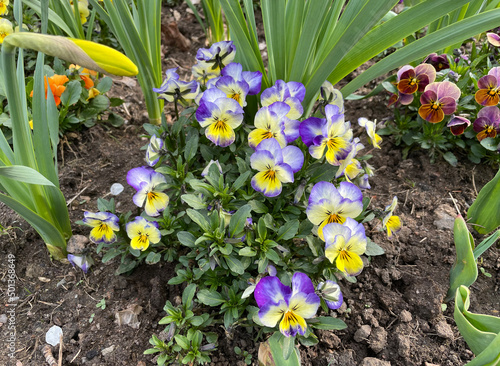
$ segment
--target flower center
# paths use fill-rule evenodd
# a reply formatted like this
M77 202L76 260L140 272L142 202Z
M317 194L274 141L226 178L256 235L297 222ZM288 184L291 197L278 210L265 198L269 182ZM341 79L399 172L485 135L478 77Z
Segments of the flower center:
M224 119L217 121L214 127L214 129L220 132L226 132L228 129L228 125L227 127L226 120Z
M158 194L155 192L151 191L147 193L147 200L150 201L154 200L158 198Z
M264 175L264 179L269 180L272 182L273 182L277 179L276 176L276 172L273 170L270 169L266 171Z
M441 105L443 105L437 101L431 103L431 108L433 111L437 111L441 109Z
M343 221L342 217L337 214L329 213L329 215L327 219L327 224L334 223L338 223L342 224L343 222Z

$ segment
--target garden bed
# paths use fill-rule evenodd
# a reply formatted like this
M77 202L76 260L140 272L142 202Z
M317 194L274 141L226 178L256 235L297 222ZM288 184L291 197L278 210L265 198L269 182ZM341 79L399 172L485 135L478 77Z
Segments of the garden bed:
M471 164L464 156L456 168L441 160L431 165L424 150L412 152L407 160L402 159L400 150L386 137L380 150L374 150L370 164L375 167L375 175L370 181L372 188L366 192L375 207L385 207L396 195L400 203L396 211L403 223L403 229L390 240L379 224L366 224L367 235L385 250L385 255L372 258L354 284L340 281L346 304L330 314L344 320L348 327L341 331L319 331L319 344L311 348L301 347L302 365L463 365L473 357L454 324L452 303L445 309L441 306L449 284L449 272L455 257L452 228L456 211L453 198L462 216L472 203L481 187L494 176L495 170L488 166ZM165 314L163 307L167 300L178 305L183 286L167 286L168 280L174 276L175 263L164 262L151 266L143 264L129 276L114 276L118 259L102 264L99 255L92 254L97 263L86 275L79 269L50 260L44 244L32 228L4 206L0 206L0 223L9 230L0 233L0 256L15 255L16 288L19 299L16 309L17 349L15 362L2 351L0 365L44 365L45 361L39 349L45 342L45 334L52 325L61 326L64 334L63 365L153 365L153 355L144 355L152 334L160 334L164 327L157 323ZM64 157L60 167L61 188L70 205L70 216L73 223L82 219L84 211L97 211L96 199L107 195L113 183L122 183L126 189L115 198L118 212L137 211L131 200L134 190L126 182L126 171L144 164L144 154L139 149L147 143L141 126L146 120L139 87L117 82L112 92L126 100L126 106L119 109L127 123L117 130L98 126L80 133L69 134L62 146ZM492 248L484 254L481 266L484 271L472 287L471 311L499 316L500 258L496 249ZM211 354L213 365L245 365L243 358L233 351L236 346L252 354L252 364L257 364L258 342L242 327L226 333L221 326L213 328L219 335L218 349ZM191 43L190 51L182 51L174 45L165 49L167 67L180 66L181 73L188 72L202 36L193 17L183 11L178 27ZM390 118L392 111L386 108L385 96L381 95L365 101L345 102L346 119L355 123L360 116L379 121ZM117 325L116 314L122 310L136 311L139 324ZM74 234L88 235L89 228L73 225ZM0 262L0 279L5 280L7 262ZM5 334L7 324L0 323L0 333ZM0 302L6 305L5 293L0 293Z

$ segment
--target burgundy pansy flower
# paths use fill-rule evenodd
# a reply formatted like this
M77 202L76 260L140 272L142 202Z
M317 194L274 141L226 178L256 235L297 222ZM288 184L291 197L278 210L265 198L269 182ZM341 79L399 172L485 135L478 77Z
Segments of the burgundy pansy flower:
M429 84L420 98L421 106L418 112L421 117L427 121L433 123L438 123L442 121L445 115L449 115L455 112L457 103L461 93L460 89L453 83L448 81L438 82Z
M451 133L456 136L463 134L466 128L470 126L471 123L470 120L464 117L460 116L452 116L452 117L448 124L447 125L450 129Z
M487 75L482 77L478 80L478 84L479 90L476 92L475 97L476 102L484 106L494 106L498 104L500 100L500 67L495 67L490 70Z
M396 100L391 99L390 104L391 104L397 101L404 105L410 104L413 100L413 94L417 91L422 92L428 84L434 82L436 76L436 72L433 66L428 64L421 64L413 68L412 66L408 65L403 66L397 73L397 82L398 96Z
M474 131L477 132L477 139L480 141L488 137L495 138L500 130L500 111L498 107L494 106L490 106L482 109L479 112L476 120L474 121L473 126Z
M426 58L424 62L431 65L435 68L436 71L441 71L441 70L450 68L449 62L446 54L443 54L439 55L436 53L432 53Z

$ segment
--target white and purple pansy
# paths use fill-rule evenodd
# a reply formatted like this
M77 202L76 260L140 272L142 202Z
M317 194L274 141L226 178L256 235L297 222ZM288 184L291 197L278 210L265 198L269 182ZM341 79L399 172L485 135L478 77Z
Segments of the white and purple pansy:
M297 120L303 115L303 108L301 103L304 99L306 90L303 84L299 82L290 82L286 83L281 80L277 80L275 85L263 91L261 95L261 102L263 106L269 106L277 102L285 102L290 108L284 120L285 130L284 130L288 144L294 141L299 137L299 129L300 121Z
M320 304L320 298L316 295L314 285L307 275L303 273L297 272L293 275L292 282L292 289L282 284L278 277L272 276L262 278L256 286L254 293L255 299L259 308L259 319L265 326L274 327L280 322L279 328L281 333L287 337L306 334L307 326L305 319L309 319L315 316Z
M247 83L249 87L248 90L248 95L255 95L259 93L261 89L262 77L262 73L259 71L251 72L253 71L242 71L242 65L238 63L229 63L221 72L221 76L228 76L232 77L235 81L243 81Z
M133 203L139 207L143 207L147 215L152 216L158 216L167 206L169 202L169 196L156 188L161 184L166 183L165 177L160 173L155 172L152 168L144 166L131 169L127 174L127 181L137 192L133 197Z
M205 136L217 146L226 147L233 143L235 139L235 134L234 130L243 122L243 110L236 100L227 97L223 91L215 88L212 88L205 91L200 101L200 104L196 112L196 117L201 126L205 128Z
M184 105L190 105L192 102L200 92L200 86L198 82L194 80L189 82L179 80L179 76L176 72L177 68L173 68L166 71L166 77L159 88L153 88L153 91L159 94L158 98L163 99L169 102L179 102Z
M93 243L98 244L102 243L109 244L114 243L117 238L114 232L120 230L119 225L119 218L112 213L108 212L98 212L96 213L85 211L83 221L87 226L93 227L90 233L89 238Z
M324 106L330 104L338 106L340 113L344 113L344 106L343 95L339 90L334 88L330 82L326 80L322 85L320 89L320 98L319 96L320 103L323 107L322 112L324 115Z
M269 106L260 108L255 115L254 124L256 128L249 133L248 138L248 142L249 146L255 149L263 140L273 138L277 140L283 149L287 144L287 140L285 134L285 129L284 120L290 108L286 103L280 102L276 102Z
M325 255L331 263L335 263L337 268L342 272L350 276L356 276L363 270L363 262L360 256L366 251L367 241L363 224L359 223L354 219L347 217L343 224L335 223L331 223L326 225L323 230L325 241Z
M151 222L147 220L140 216L138 216L132 221L126 224L126 231L128 236L131 240L130 244L133 249L144 251L149 247L150 243L155 244L161 241L161 234L157 222Z
M345 222L346 218L355 218L363 211L362 192L358 187L352 183L346 182L341 182L338 189L331 183L322 181L315 184L312 188L306 213L308 218L314 225L319 225L318 234L321 239L325 240L323 232L323 228L330 223L337 223L341 224Z
M209 48L200 48L197 52L196 58L198 61L202 61L206 62L211 65L211 70L215 71L223 69L223 68L234 60L236 49L232 41L221 41L216 43L215 43Z
M293 146L288 146L281 150L280 145L276 139L272 138L263 141L258 145L255 152L250 158L251 168L260 171L252 178L251 183L253 188L268 197L274 197L280 194L282 190L282 183L292 183L294 180L294 173L301 169L304 161L304 157L301 150L297 147Z
M352 148L351 142L353 137L353 133L349 122L344 122L344 115L339 111L339 107L334 105L325 105L325 111L326 119L311 117L303 121L299 126L299 130L302 141L309 147L309 152L315 159L320 159L326 154L326 160L331 164L336 166L340 165L340 161L346 157Z
M146 151L146 157L145 159L148 165L152 167L156 165L158 162L161 156L161 149L162 149L164 145L164 141L160 138L155 135L152 135Z
M81 268L84 273L87 273L92 264L94 263L92 258L88 255L80 255L68 254L67 257L68 260L73 267L77 267Z
M232 99L238 102L238 104L242 107L246 106L246 97L249 91L249 86L247 82L243 80L236 80L230 76L221 76L215 83L215 87L225 93L227 97Z
M320 296L326 303L329 309L334 310L340 308L343 302L343 296L339 285L335 281L329 280L324 281L326 282L320 282L317 286L317 290Z
M356 137L353 141L351 150L345 159L340 160L341 163L336 173L335 177L338 178L343 175L348 182L350 182L356 178L363 170L361 164L355 157L358 151L362 150L364 147L364 145L358 141L360 141L360 139Z

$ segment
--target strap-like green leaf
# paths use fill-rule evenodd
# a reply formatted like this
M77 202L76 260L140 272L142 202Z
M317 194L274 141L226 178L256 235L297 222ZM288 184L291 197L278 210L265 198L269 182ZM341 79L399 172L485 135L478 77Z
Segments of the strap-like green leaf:
M467 215L470 222L476 225L475 228L480 234L485 234L490 232L500 225L500 169L493 179L484 186L480 191L476 199L469 209Z

